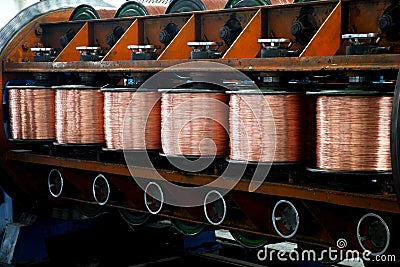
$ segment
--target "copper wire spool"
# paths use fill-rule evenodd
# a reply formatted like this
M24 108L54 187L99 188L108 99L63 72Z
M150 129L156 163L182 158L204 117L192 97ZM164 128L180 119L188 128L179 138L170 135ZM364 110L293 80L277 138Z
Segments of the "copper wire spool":
M126 150L161 150L161 144L160 133L161 131L161 110L160 93L156 92L152 92L134 91L126 89L117 89L106 88L104 94L104 122L106 145L107 149ZM123 131L127 131L124 136ZM127 125L123 125L126 121Z
M228 125L229 116L227 108L228 102L228 97L225 93L208 91L188 91L163 93L162 97L161 112L161 136L163 152L167 155L198 156L222 156L228 154L229 146L227 129Z
M12 138L22 140L55 140L55 93L53 89L39 86L14 86L12 87L8 87L9 91L9 105L11 129Z
M231 94L230 105L230 133L231 150L230 159L239 161L260 162L270 162L281 163L294 163L306 160L306 155L303 149L305 141L304 138L304 133L307 126L304 119L305 115L305 97L301 94L275 93L235 94ZM273 158L271 155L275 146L275 153Z
M327 95L318 97L316 114L317 124L317 168L338 171L387 171L391 170L390 144L390 127L392 103L392 96L372 95Z
M103 116L103 95L99 88L80 85L71 85L66 86L60 86L54 87L56 90L56 131L57 143L62 144L80 145L97 144L104 143Z

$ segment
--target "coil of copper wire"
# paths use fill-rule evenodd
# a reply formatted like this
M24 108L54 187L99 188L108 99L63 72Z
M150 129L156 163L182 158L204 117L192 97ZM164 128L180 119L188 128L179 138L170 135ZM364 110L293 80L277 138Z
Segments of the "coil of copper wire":
M13 139L28 140L55 140L55 92L51 87L35 86L8 86L9 94L9 108L10 114L11 134Z
M103 116L103 94L100 89L101 88L81 85L65 85L63 86L55 86L56 92L56 136L58 144L83 145L100 144L104 143Z
M228 105L228 96L223 92L212 90L205 90L186 89L182 90L175 90L162 94L161 113L161 132L162 150L167 155L192 156L220 156L227 155L229 150L228 127L229 114Z
M318 97L317 102L316 118L317 122L317 168L336 171L391 171L390 143L390 127L392 103L392 96L386 95L373 95L365 93L362 95L322 95Z
M126 150L161 150L161 139L160 135L161 129L161 95L157 92L136 91L135 89L119 88L103 88L105 98L104 103L104 122L106 145L107 149Z
M294 93L266 91L262 93L243 90L230 93L230 140L231 146L230 159L239 161L256 162L294 163L306 160L306 155L303 150L305 141L304 138L304 133L307 126L305 122L305 96L302 94Z

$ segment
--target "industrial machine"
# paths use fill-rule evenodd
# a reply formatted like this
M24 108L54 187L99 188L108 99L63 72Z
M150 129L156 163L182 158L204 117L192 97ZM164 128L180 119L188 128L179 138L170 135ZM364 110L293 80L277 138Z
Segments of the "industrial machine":
M374 257L398 253L399 241L397 227L400 222L399 125L399 82L397 77L400 66L400 5L398 1L380 0L305 1L281 3L262 1L159 1L164 11L154 11L154 1L127 2L113 15L100 18L93 14L99 10L94 3L86 3L95 8L77 12L72 8L59 8L35 15L18 27L2 28L1 52L2 116L4 128L0 133L1 187L25 208L33 206L45 208L85 206L92 214L104 209L115 209L132 225L141 225L151 217L169 218L178 230L187 235L196 235L206 228L217 227L228 229L239 243L250 248L258 248L277 240L288 240L299 244L300 249L315 247L367 251ZM174 205L169 199L177 198L174 186L203 189L198 205ZM185 199L190 202L198 196L185 191Z

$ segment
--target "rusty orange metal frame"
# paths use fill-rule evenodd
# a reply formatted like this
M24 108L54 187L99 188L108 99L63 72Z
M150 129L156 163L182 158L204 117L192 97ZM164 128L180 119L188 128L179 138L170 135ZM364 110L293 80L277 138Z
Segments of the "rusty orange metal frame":
M127 47L132 44L138 44L140 39L140 25L139 27L140 22L137 18L129 27L125 32L124 34L110 50L105 56L102 61L110 61L127 60L130 58L131 52Z
M232 45L226 52L223 57L223 59L230 58L254 58L259 54L260 50L260 45L257 40L262 37L263 27L262 14L262 10L258 10L257 12L243 30L236 40Z
M89 46L89 25L87 21L83 26L70 42L68 44L60 53L55 60L55 62L78 61L80 57L80 53L76 48L80 46Z
M64 73L96 72L119 77L122 73L135 72L152 74L174 65L188 61L191 49L187 45L187 41L220 41L219 30L234 13L244 28L230 48L225 45L219 50L225 53L223 59L213 60L230 66L246 73L258 75L264 72L287 74L287 77L325 74L346 76L347 72L356 71L365 75L383 73L388 80L395 77L400 67L400 43L382 39L380 45L392 46L394 54L355 56L345 56L346 43L341 40L341 34L348 33L380 32L376 21L390 4L391 0L353 0L333 1L297 3L285 6L271 6L240 9L198 12L191 14L161 15L137 18L100 20L87 22L83 25L71 22L49 25L56 19L53 15L35 22L21 32L5 50L1 72L2 86L10 79L32 78L35 73L49 73L62 82ZM223 226L232 229L242 230L275 237L269 218L263 214L270 214L272 205L281 199L290 199L300 207L305 222L310 223L300 232L297 240L319 243L332 243L343 234L348 235L351 246L359 249L354 232L355 225L360 216L371 211L382 214L395 226L400 222L400 212L395 195L390 190L376 193L356 193L303 183L265 182L254 192L248 192L249 181L242 179L228 196L239 208L241 213L239 218L228 218ZM22 151L11 150L2 130L0 134L1 144L0 161L11 176L10 180L27 192L51 203L45 186L48 169L55 167L63 170L77 193L70 191L61 199L89 203L93 203L90 190L90 181L87 177L101 172L109 176L115 190L108 206L146 212L143 202L143 193L134 182L126 165L92 160L76 159ZM319 29L307 46L294 42L292 49L301 51L301 57L257 59L261 48L256 39L263 38L287 38L295 41L289 28L298 19L301 8L312 5ZM30 62L33 56L21 45L39 42L57 45L59 35L72 25L81 29L54 62ZM158 33L171 21L179 25L179 32L170 44L160 50L158 60L144 61L131 61L128 45L149 43L159 46ZM99 46L105 46L105 37L115 25L122 25L126 31L101 62L79 62L79 52L75 47L93 45L97 38ZM171 182L193 186L205 185L215 180L216 175L185 173L160 168L159 173ZM161 216L202 223L206 223L200 209L182 209L168 206L162 211ZM158 181L154 170L135 167L135 175L149 181ZM40 23L50 36L60 27L60 33L51 40L35 35L34 30ZM349 226L336 227L334 219L348 221ZM217 188L225 188L227 184L219 184Z
M340 47L342 42L341 38L342 12L342 4L340 1L335 8L322 25L310 42L304 49L300 55L300 57L315 56L332 56L336 54Z
M172 41L160 55L158 60L167 60L180 59L184 58L189 59L190 57L191 48L185 44L190 41L194 40L196 37L196 15L192 15L185 25L182 28L177 35Z

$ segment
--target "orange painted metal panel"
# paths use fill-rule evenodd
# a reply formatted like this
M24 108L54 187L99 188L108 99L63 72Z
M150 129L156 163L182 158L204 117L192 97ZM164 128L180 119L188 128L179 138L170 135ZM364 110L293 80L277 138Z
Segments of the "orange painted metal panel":
M341 45L341 34L342 4L340 1L325 21L310 42L303 51L300 55L300 57L313 56L334 56L339 49Z
M72 8L71 10L66 10L56 11L46 15L34 20L22 29L15 37L5 48L2 54L3 59L9 62L32 62L33 60L34 53L30 51L30 48L39 47L42 43L41 36L39 36L35 33L35 29L39 29L42 23L48 23L67 20L72 12Z
M82 28L80 30L75 36L61 52L57 58L56 57L55 62L80 61L79 60L80 56L80 52L76 49L76 47L81 46L89 46L89 26L87 21Z
M236 40L232 45L226 52L223 57L224 59L229 58L253 58L257 56L261 48L259 42L258 44L258 39L262 37L262 12L263 11L259 10L250 21Z
M195 15L192 16L183 27L172 41L166 48L159 57L158 60L184 59L189 59L190 57L191 47L187 46L187 42L194 41L196 36L196 30Z
M139 44L139 21L135 20L118 41L106 55L103 59L102 61L125 60L129 60L132 52L126 47L130 46L128 45Z

